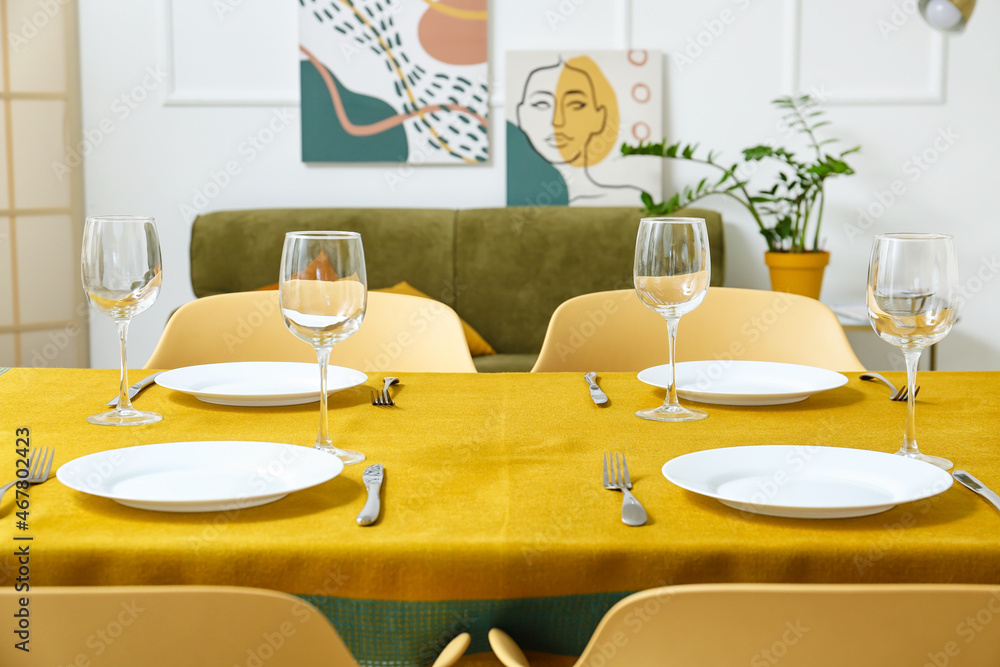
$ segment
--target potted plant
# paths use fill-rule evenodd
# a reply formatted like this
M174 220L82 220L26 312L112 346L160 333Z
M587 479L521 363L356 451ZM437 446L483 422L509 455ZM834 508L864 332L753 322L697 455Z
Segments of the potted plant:
M726 166L716 161L717 154L711 151L703 158L697 155L698 144L685 145L680 142L669 145L664 142L622 146L623 155L650 155L699 163L720 171L721 175L713 182L706 176L695 187L687 186L665 201L656 203L647 192L641 194L647 215L667 215L711 195L725 195L741 203L752 216L769 247L764 259L771 272L772 289L819 297L824 269L829 260L829 253L820 248L820 235L825 199L824 183L829 177L854 174L853 170L842 158L861 149L857 146L836 154L826 153L823 147L837 140L817 138L817 129L829 124L809 94L773 99L773 104L785 112L783 118L788 128L806 137L812 158L801 159L784 147L760 145L742 150L743 162ZM771 187L751 192L748 181L759 163L766 160L777 162L779 169Z

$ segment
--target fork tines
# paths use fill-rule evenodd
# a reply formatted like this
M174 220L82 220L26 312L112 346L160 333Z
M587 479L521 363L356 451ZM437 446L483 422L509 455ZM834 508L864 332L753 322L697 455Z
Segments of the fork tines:
M54 448L45 447L42 451L41 455L37 461L31 461L32 466L30 479L46 480L49 476L54 458ZM32 453L32 460L34 457L34 450Z
M371 391L371 404L377 406L393 406L394 402L388 392L385 392L381 390L373 389Z
M624 455L616 452L603 454L603 483L606 488L623 487L630 489L632 485ZM609 484L608 465L609 456L611 463L611 479Z

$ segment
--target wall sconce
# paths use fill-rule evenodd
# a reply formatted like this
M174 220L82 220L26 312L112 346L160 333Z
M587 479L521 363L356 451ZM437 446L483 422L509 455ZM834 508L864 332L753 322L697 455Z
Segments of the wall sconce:
M963 31L972 13L976 0L919 0L919 11L929 25L942 32L959 33Z

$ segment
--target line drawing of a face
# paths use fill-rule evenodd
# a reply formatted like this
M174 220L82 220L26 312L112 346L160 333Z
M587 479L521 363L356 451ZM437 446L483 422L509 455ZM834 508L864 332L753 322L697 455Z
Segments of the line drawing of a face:
M607 123L607 108L599 103L591 76L585 71L560 60L554 65L538 68L530 72L526 80L522 98L516 109L518 124L535 150L550 163L585 167L588 163L588 145L593 137L602 133Z

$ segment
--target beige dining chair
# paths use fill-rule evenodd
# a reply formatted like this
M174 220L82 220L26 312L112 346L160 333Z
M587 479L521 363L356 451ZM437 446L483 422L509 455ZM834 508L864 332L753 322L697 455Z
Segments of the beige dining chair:
M216 667L234 665L257 665L269 667L300 667L319 664L328 667L357 667L357 663L329 621L312 604L292 595L264 589L210 586L33 587L22 594L9 587L0 590L0 604L8 621L7 638L0 647L0 663L6 667L91 664L112 667ZM470 636L465 632L451 641L433 663L434 667L448 667L458 661L468 647ZM27 653L16 647L17 642L26 640ZM25 627L23 639L16 632ZM22 607L21 597L30 601Z
M152 369L168 369L201 364L244 361L290 361L316 363L316 352L312 346L294 336L285 325L279 308L277 292L272 290L234 293L204 297L184 304L170 318L157 345L144 367ZM450 307L434 300L399 294L369 292L364 321L356 333L333 346L330 363L367 372L476 372L459 317Z
M835 314L821 302L807 297L773 291L718 287L710 287L704 301L696 308L679 319L676 361L722 360L772 361L815 366L837 371L865 371L864 367L853 351ZM667 328L664 318L641 303L633 289L586 294L567 300L558 307L551 317L540 354L531 372L563 371L637 372L649 367L668 363Z
M869 585L805 584L707 584L670 586L640 592L623 599L606 613L577 662L576 666L633 667L644 665L727 667L734 665L797 667L884 667L891 666L982 667L1000 665L1000 586L947 584L938 585L904 584ZM514 640L496 627L488 633L492 649L505 667L529 667L528 661Z

